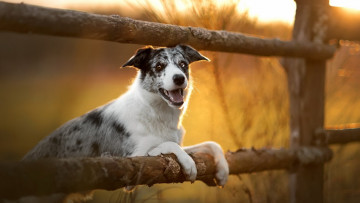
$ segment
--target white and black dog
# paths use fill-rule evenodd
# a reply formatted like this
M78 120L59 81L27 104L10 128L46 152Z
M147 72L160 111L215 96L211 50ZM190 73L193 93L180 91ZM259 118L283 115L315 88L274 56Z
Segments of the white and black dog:
M109 155L126 157L143 156L153 156L174 153L178 159L188 180L195 181L197 174L195 163L188 153L199 152L209 153L214 157L217 168L216 179L218 185L223 186L227 181L229 172L228 165L220 145L214 142L206 142L187 147L181 147L184 131L181 125L181 117L185 112L191 88L189 64L196 61L209 60L191 47L183 45L167 48L158 48L146 47L138 50L136 54L122 66L133 66L139 70L136 78L127 92L115 100L66 123L44 139L24 157L24 160L32 160L52 157L59 158Z

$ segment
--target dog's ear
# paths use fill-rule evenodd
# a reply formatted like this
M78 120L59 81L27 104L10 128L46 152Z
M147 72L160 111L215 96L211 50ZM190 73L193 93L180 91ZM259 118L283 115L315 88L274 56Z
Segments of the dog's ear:
M178 45L176 46L183 50L183 53L184 51L186 57L188 57L189 63L191 63L197 61L203 60L210 61L208 58L200 54L198 51L191 47L187 45Z
M149 46L148 47L142 48L137 50L136 54L129 59L122 67L131 66L141 69L141 68L153 49L153 47Z

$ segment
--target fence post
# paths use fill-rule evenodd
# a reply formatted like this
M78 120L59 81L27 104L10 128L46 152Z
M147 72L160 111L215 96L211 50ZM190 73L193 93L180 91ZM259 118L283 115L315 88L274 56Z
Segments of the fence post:
M288 77L288 84L290 100L290 127L291 131L290 136L290 147L294 149L304 146L308 146L315 145L315 131L322 128L324 124L324 100L325 72L326 60L296 59L286 59L284 64ZM295 0L297 4L296 16L293 31L293 40L304 42L317 42L322 43L324 39L326 31L326 16L320 16L321 12L329 5L329 0L318 0L314 1L308 0ZM300 166L294 173L290 174L290 202L294 203L311 202L319 203L324 202L323 194L324 168L324 164L313 164L315 165Z

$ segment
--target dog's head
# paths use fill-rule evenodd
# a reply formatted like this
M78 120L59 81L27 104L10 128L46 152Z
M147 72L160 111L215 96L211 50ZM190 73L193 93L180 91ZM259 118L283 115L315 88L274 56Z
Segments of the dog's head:
M179 108L184 104L184 90L189 86L189 64L196 61L203 60L210 60L203 56L199 52L187 45L178 45L174 47L162 48L155 49L151 47L146 47L138 50L136 54L132 57L122 66L132 66L138 68L140 71L140 81L142 87L148 91L157 94L172 107Z

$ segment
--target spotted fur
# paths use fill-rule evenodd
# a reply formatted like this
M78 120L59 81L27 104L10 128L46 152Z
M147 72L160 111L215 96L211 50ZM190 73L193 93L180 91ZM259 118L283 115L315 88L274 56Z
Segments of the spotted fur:
M137 156L156 155L168 153L174 153L178 158L189 180L194 181L197 173L194 162L186 152L204 151L213 155L218 165L218 172L216 176L220 185L224 185L228 176L228 167L220 146L212 142L207 142L191 147L181 148L182 139L185 131L181 125L181 117L184 113L188 96L191 92L191 88L189 64L196 61L209 60L191 47L184 45L180 45L173 47L155 49L151 47L146 47L138 50L135 55L122 66L133 66L139 70L136 79L128 91L117 99L106 105L100 107L66 123L44 139L24 157L24 160L33 160L43 158L55 157L59 158L109 155L126 157ZM175 83L175 78L180 79ZM184 102L179 102L184 97Z

